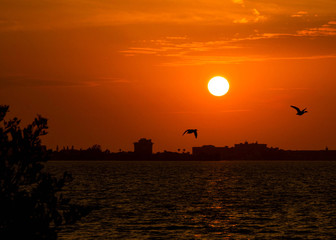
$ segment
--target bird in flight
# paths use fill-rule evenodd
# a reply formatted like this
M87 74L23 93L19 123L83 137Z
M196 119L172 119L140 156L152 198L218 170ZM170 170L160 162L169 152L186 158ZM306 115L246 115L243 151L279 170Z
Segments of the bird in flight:
M302 109L304 110L300 110L298 107L291 105L292 108L296 109L297 113L296 115L302 115L307 112L306 109L308 108Z
M187 129L183 134L184 136L185 133L190 134L194 133L196 139L197 137L197 129Z

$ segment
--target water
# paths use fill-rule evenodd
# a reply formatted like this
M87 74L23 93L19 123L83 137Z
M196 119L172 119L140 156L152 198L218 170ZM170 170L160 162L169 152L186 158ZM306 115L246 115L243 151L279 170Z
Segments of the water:
M66 170L72 172L74 180L66 189L66 193L76 202L94 205L98 208L76 224L64 227L59 233L60 239L336 239L336 162L251 162L245 161L233 162L134 162L130 161L115 162L62 161L62 162L48 162L48 169L56 174Z

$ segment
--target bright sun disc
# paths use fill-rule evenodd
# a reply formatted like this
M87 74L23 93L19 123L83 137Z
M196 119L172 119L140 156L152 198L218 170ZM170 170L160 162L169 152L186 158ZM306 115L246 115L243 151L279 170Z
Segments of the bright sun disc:
M216 96L221 96L225 95L228 91L229 89L229 85L228 81L225 78L218 76L211 78L208 84L208 89L210 93Z

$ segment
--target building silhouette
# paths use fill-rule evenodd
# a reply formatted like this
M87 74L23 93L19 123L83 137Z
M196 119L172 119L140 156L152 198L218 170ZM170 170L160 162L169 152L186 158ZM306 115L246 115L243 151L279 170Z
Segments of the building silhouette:
M238 151L243 152L250 152L265 151L267 148L267 144L259 144L258 142L252 143L248 143L246 140L244 143L234 144L234 148Z
M229 159L229 155L232 155L232 152L230 148L226 146L224 147L216 147L212 145L204 145L201 147L192 147L192 156L196 158L197 159L215 159L213 160L225 159L227 156Z
M153 153L153 144L151 139L142 138L134 143L134 152L132 151L125 152L121 151L115 153L108 150L102 151L100 145L95 144L87 149L79 149L64 147L58 151L57 150L52 153L52 160L118 160L132 160L178 161L188 161L192 160L203 161L212 161L225 160L229 161L240 160L265 160L269 161L276 160L303 161L336 161L336 150L331 150L327 147L322 150L286 150L267 146L267 144L259 144L258 142L250 143L246 142L237 144L231 147L226 146L222 147L218 147L211 145L205 145L192 148L192 154L183 150L183 153L166 151Z
M141 138L139 141L134 143L134 153L138 156L151 156L153 152L153 144L151 140L152 139Z
M224 146L226 147L216 147L212 145L206 145L199 147L192 147L192 154L195 159L204 160L202 159L223 160L241 160L270 159L283 158L283 151L278 148L268 148L266 144L259 144L258 142L252 143L244 142L246 143L242 143L236 144L232 147Z

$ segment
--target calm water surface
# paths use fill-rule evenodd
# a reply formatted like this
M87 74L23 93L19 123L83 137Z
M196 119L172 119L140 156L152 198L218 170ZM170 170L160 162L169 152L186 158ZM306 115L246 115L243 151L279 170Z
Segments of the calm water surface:
M128 161L122 162L54 161L48 163L48 169L56 174L65 171L71 171L75 180L66 188L66 194L75 201L96 206L96 210L76 224L64 227L59 233L60 239L336 239L336 162L206 162L140 162Z

